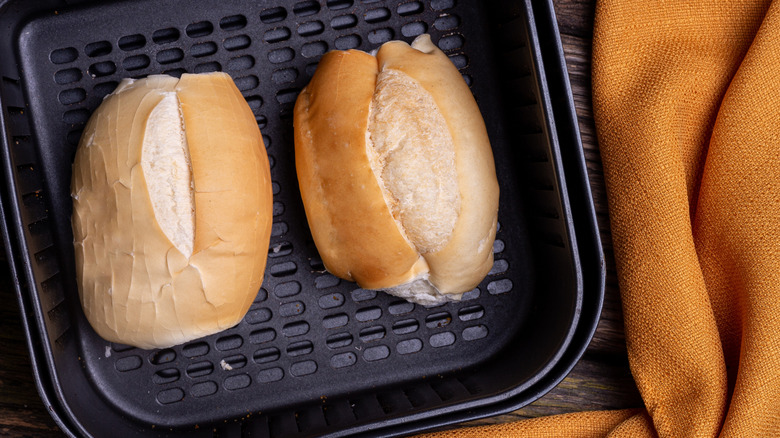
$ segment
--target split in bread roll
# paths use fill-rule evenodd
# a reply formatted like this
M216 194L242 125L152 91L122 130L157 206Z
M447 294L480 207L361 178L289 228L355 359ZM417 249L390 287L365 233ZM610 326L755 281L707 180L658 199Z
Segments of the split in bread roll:
M355 281L365 289L379 289L426 306L459 299L463 293L472 290L487 274L493 265L492 247L496 232L499 191L493 158L485 125L471 91L454 65L431 41L429 35L421 35L410 45L400 41L385 42L374 56L360 51L331 51L322 58L310 83L299 95L294 112L295 158L300 190L311 232L326 269L338 277Z
M86 124L73 165L72 188L73 208L72 222L79 294L86 317L98 334L106 340L143 348L163 348L231 328L243 318L257 294L263 279L272 222L272 195L269 162L255 118L230 77L225 73L173 76L155 75L139 80L125 79L101 104Z

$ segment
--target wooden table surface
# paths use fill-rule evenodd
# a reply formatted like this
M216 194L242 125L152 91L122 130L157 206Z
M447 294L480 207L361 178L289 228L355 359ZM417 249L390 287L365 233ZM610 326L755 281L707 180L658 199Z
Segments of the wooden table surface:
M607 261L606 299L600 323L594 338L582 359L565 380L549 393L534 403L510 414L473 422L468 424L488 424L576 411L641 407L642 403L630 373L627 360L620 301L612 251L603 175L591 108L590 69L592 30L596 0L553 0L561 33L576 106L601 235ZM62 435L39 398L33 379L18 308L9 277L5 260L0 259L0 302L5 303L0 309L0 437L54 437Z

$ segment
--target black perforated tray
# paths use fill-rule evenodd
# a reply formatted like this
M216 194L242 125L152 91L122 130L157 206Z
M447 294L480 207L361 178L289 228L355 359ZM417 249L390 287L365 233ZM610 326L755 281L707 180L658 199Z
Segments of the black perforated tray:
M0 103L2 107L2 225L40 393L61 428L69 434L91 436L240 436L399 435L513 410L538 398L563 378L583 352L595 328L601 306L605 273L574 111L552 7L549 1L404 0L114 1L0 1ZM264 284L246 318L235 329L169 349L145 351L102 341L88 326L79 305L74 275L69 188L72 159L84 122L122 77L224 70L232 76L254 112L268 148L274 184L274 223ZM486 279L460 302L427 309L378 292L363 290L325 273L310 236L297 189L293 157L292 108L299 91L310 79L322 54L331 49L373 49L389 39L411 40L425 31L451 58L471 88L484 115L495 155L501 193L494 267Z

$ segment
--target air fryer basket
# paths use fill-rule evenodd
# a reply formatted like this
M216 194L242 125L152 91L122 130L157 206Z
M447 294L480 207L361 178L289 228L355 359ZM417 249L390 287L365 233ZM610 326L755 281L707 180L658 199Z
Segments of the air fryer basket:
M538 398L563 378L583 352L596 326L603 292L603 262L570 93L551 4L539 1L395 0L122 1L0 0L0 102L2 109L3 232L25 322L39 390L63 430L75 436L291 436L398 435L513 410ZM91 330L80 308L74 275L69 188L72 159L85 121L121 78L219 70L231 74L261 127L271 164L274 195L274 220L265 280L246 318L234 329L169 349L146 351L104 341ZM371 50L389 39L410 40L426 32L462 72L483 113L495 155L501 192L495 263L488 277L461 301L427 309L376 291L362 290L325 272L308 230L297 187L293 155L292 110L297 93L308 83L322 54L331 49Z

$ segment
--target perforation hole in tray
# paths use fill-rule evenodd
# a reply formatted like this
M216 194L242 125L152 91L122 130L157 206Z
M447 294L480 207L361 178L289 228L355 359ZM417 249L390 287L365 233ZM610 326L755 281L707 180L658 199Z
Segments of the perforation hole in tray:
M345 332L339 332L341 333L330 334L326 339L326 345L332 349L336 349L348 346L352 344L354 340L353 336L349 333Z
M408 23L402 26L401 30L402 36L409 38L418 36L426 33L428 29L428 25L426 23L419 21Z
M337 314L329 315L323 318L322 323L323 328L328 329L332 329L341 327L345 327L349 322L349 316L344 313L339 313Z
M280 359L281 354L278 348L274 347L264 348L256 351L253 355L253 359L255 363L262 364L267 363L274 362Z
M118 47L125 51L130 51L137 50L143 48L146 44L146 39L143 35L139 34L133 34L121 37L118 41Z
M233 80L237 88L242 92L252 90L258 87L260 82L258 77L254 75L248 75L246 76L238 77Z
M83 130L81 129L76 129L69 131L66 136L66 141L68 145L74 146L78 144L80 140Z
M283 379L284 375L284 370L275 366L274 368L265 369L257 373L257 381L260 383L269 383L279 381Z
M513 284L510 279L504 279L500 280L492 281L487 285L487 289L490 294L495 295L508 293L512 290Z
M218 390L218 385L213 381L207 381L203 382L194 383L190 389L190 393L193 397L200 398L209 396L215 394Z
M465 328L462 333L462 338L467 341L472 341L482 339L488 336L490 330L484 325L478 325Z
M152 377L152 381L156 384L161 385L170 383L178 381L180 377L180 373L178 369L174 368L168 368L161 370L157 371Z
M337 49L342 50L357 49L362 43L362 39L359 35L355 34L350 34L336 38L334 45Z
M278 314L283 317L290 317L302 315L305 311L306 307L302 301L295 301L293 302L285 303L279 306Z
M260 18L262 22L268 24L277 22L282 21L287 18L287 12L285 8L281 7L274 7L265 10L260 13Z
M63 105L70 105L81 102L86 99L86 91L82 88L73 88L64 90L59 93L58 98L59 102Z
M250 69L255 66L255 58L250 55L244 55L240 56L234 57L228 60L226 67L226 71L240 71Z
M172 48L159 51L156 56L156 61L161 64L165 65L166 64L179 63L184 57L184 53L182 49L176 48Z
M251 38L246 35L238 35L225 39L223 42L223 46L226 50L231 51L242 50L248 48L251 44Z
M317 371L318 367L316 361L309 360L293 363L290 367L290 375L297 377L301 377L313 374Z
M389 20L392 16L390 10L384 7L380 7L366 11L363 16L364 20L368 23L374 24Z
M167 75L174 77L179 78L185 73L188 71L183 68L165 68L162 70L162 74Z
M309 333L310 327L309 323L305 321L296 321L298 322L288 323L283 326L282 331L283 335L288 338L291 338L305 335Z
M198 361L187 366L186 371L186 375L191 378L197 378L209 375L214 372L214 365L209 361Z
M201 63L196 65L194 69L194 73L202 73L217 72L222 71L222 67L220 63L216 62L207 62L205 63Z
M182 354L186 357L190 358L194 358L204 356L208 354L210 350L209 345L205 342L197 342L193 343L187 344L182 348Z
M443 332L432 335L429 339L429 344L435 348L439 348L455 344L456 338L453 332Z
M460 19L457 15L446 14L441 16L434 21L433 26L436 30L442 31L446 31L453 30L459 27L460 23Z
M377 295L377 291L373 290L357 289L351 292L351 297L353 301L357 303L367 301L374 299Z
M419 328L420 325L416 319L404 319L395 322L392 327L393 332L400 335L412 333L416 332Z
M336 30L341 30L353 27L357 25L358 21L357 17L353 14L343 14L335 17L331 19L330 23L332 28Z
M463 69L468 67L468 58L465 54L461 53L454 54L450 55L449 54L449 58L455 66L455 67L459 69Z
M399 354L403 355L407 355L415 353L421 351L423 347L423 343L420 339L416 338L412 338L401 341L396 344L396 350Z
M225 389L232 391L243 389L249 387L251 383L251 379L249 375L245 374L240 374L236 375L232 375L225 378L222 385Z
M185 33L188 37L193 38L197 38L207 36L212 34L214 29L213 24L208 21L201 21L189 24L185 29Z
M455 34L446 35L439 40L438 45L441 50L445 52L449 52L457 50L462 48L465 42L465 38L460 34L455 33Z
M129 71L140 70L146 68L151 64L151 60L148 56L143 54L138 55L130 56L124 59L122 65L125 70Z
M361 329L359 333L359 337L362 342L367 342L374 341L385 338L386 332L384 326L380 325L376 325Z
M222 18L219 23L219 26L222 30L231 31L242 29L247 26L247 19L244 15L238 14Z
M441 328L448 325L452 322L452 317L449 312L443 311L442 312L438 312L428 315L425 319L425 323L428 328Z
M228 351L240 348L243 344L243 338L239 335L235 334L235 335L224 336L217 339L215 345L218 351Z
M333 355L330 360L330 366L335 369L343 368L348 367L354 365L357 361L357 355L352 352L346 352Z
M276 84L286 84L295 82L299 75L298 70L294 68L285 68L274 71L272 75L272 81Z
M61 70L54 74L54 82L60 85L64 85L80 81L83 76L84 76L79 69L75 68L69 68L64 70Z
M328 51L328 44L322 41L314 41L316 42L307 43L302 46L301 51L301 55L306 58L313 58L318 57L322 55Z
M105 82L96 83L92 89L92 95L97 98L102 100L104 97L114 91L118 85L118 81L107 81Z
M324 274L326 275L317 276L315 279L314 284L317 289L324 289L333 287L337 286L341 283L340 279L330 274Z
M156 398L159 403L163 405L167 405L179 402L183 400L185 393L181 388L171 388L160 391Z
M246 366L248 362L247 358L241 354L237 354L226 357L220 361L220 366L223 370L227 371L231 371L235 370L240 369Z
M332 10L336 10L345 9L350 7L354 4L353 0L327 0L326 4L328 8Z
M324 310L332 309L344 305L345 299L343 295L339 293L332 293L334 294L325 295L319 298L318 303L320 308Z
M270 62L274 64L278 64L290 61L295 58L295 51L288 47L283 47L285 48L276 49L269 52L268 53L267 57Z
M273 315L270 309L266 308L260 308L258 309L250 309L250 310L245 317L244 320L249 324L255 325L270 321Z
M111 61L105 61L93 64L88 68L88 72L93 78L97 78L114 74L116 71L116 65Z
M212 55L216 53L218 49L218 47L216 43L209 41L206 42L198 43L192 46L190 53L194 58L204 57Z
M390 349L385 345L377 345L379 346L369 347L364 349L363 352L362 357L365 361L370 362L374 362L386 359L390 356Z
M321 21L317 20L310 21L299 24L296 32L300 35L304 37L308 37L320 34L325 30L325 26Z
M277 335L275 330L271 328L263 328L261 329L252 331L249 335L249 342L252 344L261 344L270 342L276 339Z
M393 30L389 28L382 28L373 30L368 33L367 38L370 43L377 45L393 40L395 38L395 34Z
M286 277L291 276L297 272L298 268L296 263L291 261L272 264L268 272L275 277Z
M176 42L180 37L180 31L175 28L166 28L157 30L152 34L152 41L156 44L161 45Z
M312 0L306 0L308 1L297 2L293 7L293 11L296 16L305 16L314 15L320 12L321 8L320 4L316 1Z
M89 57L97 57L104 56L110 54L112 50L112 46L110 42L106 41L100 41L87 44L84 49L84 53Z
M453 8L456 4L456 0L431 0L430 4L432 9L438 11L442 11Z
M149 362L154 365L160 365L173 362L177 358L176 352L172 349L162 349L154 352L150 354L149 358Z
M265 31L263 38L264 41L271 44L281 42L290 39L292 33L288 27L281 26L283 27L278 27Z
M140 356L134 355L130 355L132 356L127 356L116 359L114 363L116 370L122 372L126 372L138 369L143 365L143 361Z
M355 314L355 320L362 322L374 321L380 319L382 316L383 312L381 308L377 306L372 306L357 310Z
M50 61L54 64L64 64L69 63L75 61L78 57L79 51L72 47L63 48L57 49L51 52L49 56Z
M257 115L255 119L258 125L259 129L264 130L268 123L268 120L266 116L262 115ZM284 234L284 232L280 232L278 225L282 225L284 223L274 223L272 226L272 232L271 237L277 237ZM279 193L277 188L273 193L275 195ZM265 140L264 143L265 145Z

